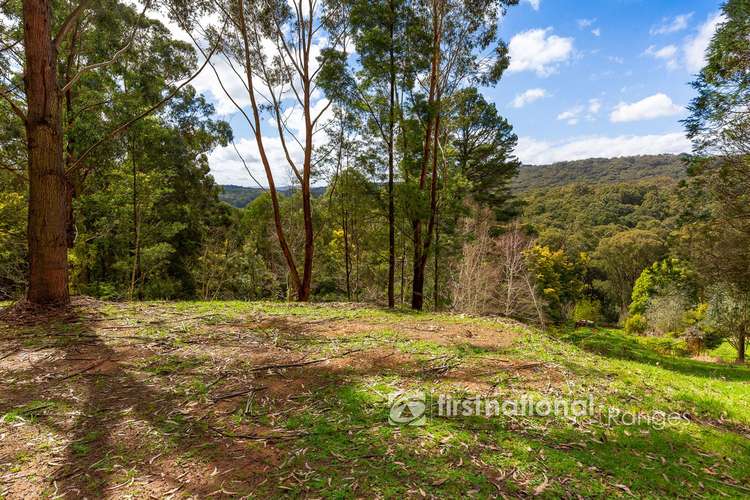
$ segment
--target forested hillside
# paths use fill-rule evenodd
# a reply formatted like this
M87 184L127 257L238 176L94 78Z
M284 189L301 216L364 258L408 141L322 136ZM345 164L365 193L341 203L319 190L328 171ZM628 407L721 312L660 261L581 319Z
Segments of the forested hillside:
M236 208L244 208L250 203L264 193L264 189L259 187L252 187L232 185L222 185L219 194L219 199L224 202ZM312 187L311 191L315 197L325 193L325 187ZM284 196L290 196L295 188L281 188L277 191Z
M686 177L686 156L665 154L608 158L592 158L581 160L555 163L547 165L523 165L520 169L512 184L514 191L519 192L539 188L560 186L576 182L604 183L614 182L635 181L658 177L668 177L674 179L680 179Z
M574 183L614 183L664 177L672 180L685 178L687 174L686 155L673 155L665 154L610 158L596 158L543 165L521 165L511 184L514 191L518 193L539 188L556 187ZM237 208L243 208L263 192L262 188L231 185L223 185L219 196L221 200ZM312 188L317 195L322 194L324 188ZM288 194L288 188L280 191Z
M536 0L0 0L0 500L35 498L431 498L747 498L750 493L750 369L746 362L750 317L750 0L676 3ZM585 160L522 167L520 158L581 158ZM691 154L608 158L620 153L687 151ZM229 179L255 187L220 186Z

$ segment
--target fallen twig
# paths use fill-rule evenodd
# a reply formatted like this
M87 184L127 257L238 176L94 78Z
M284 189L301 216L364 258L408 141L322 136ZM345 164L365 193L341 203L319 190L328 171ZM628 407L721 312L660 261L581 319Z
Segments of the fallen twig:
M215 403L222 400L228 399L263 390L267 388L265 385L260 387L254 387L247 389L232 392L211 397Z
M66 376L59 378L60 381L69 379L84 373L101 365L109 360L109 358L100 360L82 369Z
M333 359L341 358L350 354L362 351L364 349L356 349L347 351L339 355L303 362L299 362L283 364L269 365L265 365L258 367L253 368L248 371L254 372L259 371L281 369L289 368L306 366L310 365L324 362Z

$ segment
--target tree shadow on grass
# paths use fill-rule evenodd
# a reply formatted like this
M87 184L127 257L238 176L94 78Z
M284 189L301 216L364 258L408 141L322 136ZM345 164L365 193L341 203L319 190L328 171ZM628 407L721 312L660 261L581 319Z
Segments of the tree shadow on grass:
M691 359L663 355L658 353L634 339L616 332L601 330L580 329L562 336L562 340L569 342L587 351L606 357L637 362L653 366L657 365L661 368L686 375L734 381L750 381L750 366L744 365L732 365L698 361Z
M67 317L65 323L53 322L37 326L21 337L21 342L30 348L27 352L49 352L45 359L26 369L3 370L3 377L17 382L1 390L0 415L11 415L14 409L31 407L41 401L50 401L54 413L35 417L36 423L66 441L64 450L52 460L58 466L28 472L46 477L47 487L38 494L71 494L77 497L133 494L163 496L177 493L203 497L209 494L248 493L263 479L263 471L276 463L272 447L255 456L245 441L228 438L219 434L197 415L185 411L185 397L134 376L127 362L135 357L130 347L108 345L108 339L95 333L84 321L76 322ZM181 366L194 366L198 361L185 359Z

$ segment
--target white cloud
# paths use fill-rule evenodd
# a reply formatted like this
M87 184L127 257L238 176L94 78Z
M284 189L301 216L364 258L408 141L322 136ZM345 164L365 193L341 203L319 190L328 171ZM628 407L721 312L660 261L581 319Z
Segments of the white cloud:
M514 99L511 104L515 108L521 108L527 104L529 104L540 99L548 96L546 90L541 88L533 88L529 89L522 93L517 95Z
M522 32L512 37L509 44L510 65L508 70L512 72L533 71L539 76L544 77L551 75L556 71L559 64L568 60L573 55L573 38L560 37L556 35L548 35L552 28L545 29L534 29Z
M689 21L693 14L692 12L684 14L678 15L673 18L663 18L660 25L654 26L650 29L650 35L660 35L673 33L681 31L688 27Z
M584 106L578 105L561 113L557 115L557 120L564 121L569 125L575 125L580 121L580 116L584 111Z
M683 112L683 108L674 104L670 97L662 93L658 93L641 100L630 104L622 102L617 105L610 115L610 121L614 123L629 122L654 119L662 117L674 116Z
M596 98L593 98L589 100L589 102L588 109L589 113L596 114L599 112L602 106L601 100Z
M676 57L679 50L677 46L673 45L668 45L658 49L655 45L651 45L645 50L643 54L655 58L653 59L666 60L666 67L672 71L680 67Z
M599 37L601 34L601 29L599 28L595 28L597 29L593 29L591 32L594 36Z
M701 70L705 64L705 55L710 42L719 25L726 20L722 13L718 12L710 15L706 21L698 28L696 34L687 40L684 49L685 63L688 70L692 72L697 72Z
M540 7L541 0L526 0L530 5L533 9L533 10L538 11Z
M521 137L515 152L519 159L526 164L547 164L555 162L577 160L595 157L614 157L649 154L672 153L682 153L691 151L691 143L682 132L657 135L627 135L611 137L603 136L588 136L572 138L559 141L547 141L539 140L529 137Z
M608 56L608 60L616 64L622 64L624 63L624 59L622 57L616 56Z
M564 121L571 126L576 125L584 118L589 121L594 121L602 106L601 100L597 98L591 98L586 106L580 104L568 109L557 115L557 120Z
M644 52L645 55L648 55L658 59L670 59L674 57L677 53L678 49L675 45L668 45L659 49L657 49L655 45L650 45Z
M596 18L592 19L579 19L577 20L577 24L580 29L584 29L589 27L593 25L596 21Z

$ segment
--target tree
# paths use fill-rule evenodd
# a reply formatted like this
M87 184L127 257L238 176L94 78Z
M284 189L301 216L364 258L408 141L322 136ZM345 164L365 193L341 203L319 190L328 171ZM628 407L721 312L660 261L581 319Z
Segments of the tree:
M319 129L331 102L318 106L315 98L318 87L318 80L329 64L339 65L343 56L338 49L343 39L340 5L335 2L322 3L312 0L300 0L290 4L282 0L246 1L216 2L224 23L230 26L231 36L222 49L237 77L242 73L243 84L250 102L250 117L228 91L214 66L214 71L223 90L245 118L255 139L261 163L264 169L273 211L276 234L289 271L297 300L306 301L310 298L315 242L311 185L311 179L314 175L314 136ZM304 247L301 267L293 252L283 227L276 183L262 130L263 114L268 114L274 124L288 166L301 189ZM177 15L183 27L187 29L196 24L195 15L187 6L186 12ZM303 137L299 138L289 123L289 117L298 113L302 116L301 132ZM293 151L298 145L301 159Z
M720 287L723 291L718 302L720 310L734 311L747 306L746 296L750 291L750 269L747 264L750 259L750 45L750 3L746 0L729 0L722 6L723 18L706 51L707 62L692 85L698 94L689 105L690 115L684 122L696 156L690 168L691 181L686 191L685 204L693 210L686 214L687 223L681 233L682 251L694 264L706 287ZM731 328L738 332L748 332L747 320L750 314L732 314ZM737 345L739 355L744 356L744 333Z
M347 86L341 87L341 76L337 75L326 88L330 96L344 101L367 117L375 134L386 146L388 245L388 266L387 301L390 308L395 306L396 222L395 193L394 189L396 154L396 143L400 97L413 85L413 68L420 62L410 42L413 37L412 31L415 26L411 3L407 0L353 0L348 7L348 28L354 42L358 59L358 70L347 79ZM340 73L344 71L344 67L334 69Z
M425 55L429 54L429 64L426 74L418 75L417 80L426 94L426 101L420 96L412 103L422 127L421 152L415 177L417 200L417 205L425 205L412 211L413 257L412 296L411 305L414 310L422 310L424 299L425 269L433 240L438 205L439 165L445 161L444 149L447 134L442 128L442 120L446 112L442 103L448 99L468 81L478 81L484 84L490 84L498 81L509 62L506 47L497 37L498 16L502 16L509 5L517 4L517 0L431 0L419 6L418 14L422 20L424 32L429 33L429 43L425 44ZM480 58L480 54L491 48L492 56Z
M659 235L651 231L639 229L633 229L617 233L612 236L601 240L593 256L595 264L605 272L607 280L596 284L619 306L621 319L625 317L631 297L634 284L645 268L664 256L666 249L665 243Z
M457 164L461 172L471 183L470 194L477 202L493 210L497 222L506 221L518 211L511 203L510 182L517 173L520 163L512 154L518 139L507 120L499 115L494 104L488 103L475 87L461 90L455 97L452 113L452 132Z
M68 135L74 115L69 105L77 88L86 96L88 77L113 66L129 50L138 31L143 25L144 15L135 16L136 21L118 49L103 59L81 65L81 41L86 33L98 34L94 23L81 23L82 15L89 10L123 9L121 4L114 2L104 5L83 0L67 13L62 13L58 3L50 0L24 0L19 11L14 3L3 3L5 18L23 25L9 30L15 41L3 41L2 59L4 68L23 69L23 89L19 88L19 74L8 76L0 85L0 95L23 125L25 130L28 186L28 213L27 236L29 260L29 280L27 299L32 303L62 305L69 303L69 288L68 249L72 244L75 236L72 222L74 189L77 183L76 177L85 166L85 162L95 150L123 132L131 125L159 108L195 77L196 73L146 110L116 126L78 155L74 156L75 144ZM89 109L106 107L110 100L87 102ZM7 64L7 53L16 63ZM23 55L18 52L19 45L23 50Z

